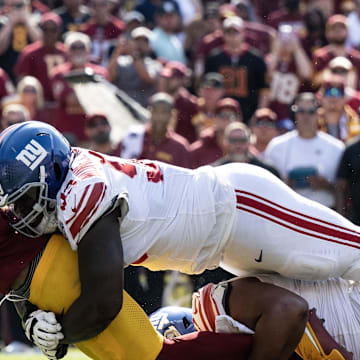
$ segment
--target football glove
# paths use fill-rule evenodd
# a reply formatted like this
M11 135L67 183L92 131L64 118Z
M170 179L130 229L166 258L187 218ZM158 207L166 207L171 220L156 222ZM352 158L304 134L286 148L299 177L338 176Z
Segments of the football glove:
M56 350L59 344L59 341L64 338L64 337L61 331L61 327L60 323L58 323L54 313L50 312L46 312L41 310L38 310L31 313L26 320L24 324L25 333L28 339L37 346L41 349L52 350Z
M295 351L303 360L319 360L323 359L328 360L353 360L353 354L347 351L344 347L337 343L327 331L323 325L323 321L318 318L316 314L316 309L311 309L309 312L308 320L303 337L295 350Z

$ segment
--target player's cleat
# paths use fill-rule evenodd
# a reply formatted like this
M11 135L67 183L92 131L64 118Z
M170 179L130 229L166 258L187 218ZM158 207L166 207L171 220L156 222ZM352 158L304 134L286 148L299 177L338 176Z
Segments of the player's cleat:
M342 346L336 342L323 326L324 321L318 318L316 314L316 309L310 309L308 320L305 330L305 332L295 351L303 360L316 360L320 359L331 360L353 360L353 354L349 352Z

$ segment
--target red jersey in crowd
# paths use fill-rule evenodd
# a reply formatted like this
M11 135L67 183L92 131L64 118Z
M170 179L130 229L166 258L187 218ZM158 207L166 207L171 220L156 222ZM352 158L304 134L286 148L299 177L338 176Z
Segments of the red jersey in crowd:
M91 58L92 62L106 66L112 49L116 46L116 41L119 35L123 33L125 26L123 22L115 17L112 17L110 22L103 26L98 25L94 20L90 20L82 26L82 31L90 37L92 41L92 51Z
M191 168L191 161L188 141L183 137L170 130L167 131L163 140L158 144L154 144L152 140L151 133L151 127L147 127L144 134L142 151L138 159L148 159L161 161L170 164L187 168Z
M330 61L338 55L333 53L331 49L331 44L321 48L317 50L313 53L313 63L315 75L319 72L325 69ZM360 89L360 53L358 50L351 48L346 49L346 53L344 56L350 60L356 70L358 77L358 89Z
M77 141L84 141L87 139L84 131L86 123L86 119L84 111L77 100L73 89L64 78L64 75L75 69L67 62L54 69L54 73L51 79L52 87L54 96L58 103L57 112L54 126L62 133L75 135ZM88 63L84 66L92 68L95 73L107 78L109 77L106 69L98 65Z
M54 48L45 47L41 41L38 41L25 47L18 60L14 69L15 74L19 77L29 75L37 78L43 87L45 100L52 101L54 100L50 79L55 67L62 64L66 61L66 53L63 43L58 42Z
M187 139L190 143L194 142L197 138L197 134L196 129L192 123L192 119L198 112L198 102L196 96L190 94L185 88L181 88L175 98L175 108L177 111L177 120L175 128L175 132L180 135Z
M210 128L204 130L200 135L200 139L195 142L191 144L190 148L192 159L193 168L195 169L201 166L210 164L221 158L224 154L216 139L216 134L214 128Z
M284 8L279 8L281 9L276 10L269 14L267 23L272 27L277 30L278 30L280 25L285 24L287 24L293 26L296 30L300 30L303 26L303 16L298 12L289 12L288 9Z
M289 117L290 106L298 93L299 85L300 87L301 79L297 75L297 71L296 66L294 60L289 61L280 61L277 66L273 73L271 82L270 87L269 107L277 114L279 120Z

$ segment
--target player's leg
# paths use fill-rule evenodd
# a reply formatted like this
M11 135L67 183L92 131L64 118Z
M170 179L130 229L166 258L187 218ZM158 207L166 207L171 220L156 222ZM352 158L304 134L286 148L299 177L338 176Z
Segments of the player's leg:
M252 335L236 334L222 334L210 332L195 332L172 339L165 339L163 348L162 349L156 360L170 360L196 359L216 360L220 359L235 360L247 360L250 353L252 344Z
M318 203L309 200L297 194L276 177L266 170L246 164L230 164L217 169L220 176L227 179L234 188L234 196L236 203L235 217L230 238L225 248L223 263L225 268L235 273L239 270L270 271L277 272L288 277L311 279L325 279L329 277L342 277L360 281L360 232L358 227L334 211Z

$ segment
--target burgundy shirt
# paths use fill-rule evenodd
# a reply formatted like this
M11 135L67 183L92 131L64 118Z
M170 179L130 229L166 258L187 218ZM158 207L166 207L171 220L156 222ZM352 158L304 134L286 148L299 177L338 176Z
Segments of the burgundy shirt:
M54 48L45 47L41 41L39 41L25 47L18 59L14 71L18 78L27 75L37 78L43 87L45 100L54 101L54 99L50 79L55 67L62 64L66 61L66 53L64 45L62 43L58 42Z
M0 289L0 293L5 294L9 292L11 286L19 275L35 257L45 245L48 237L44 236L37 238L28 238L21 234L16 233L9 225L9 219L3 211L0 211Z
M87 23L83 24L82 31L90 37L92 41L92 50L91 61L95 63L103 65L107 65L108 59L112 50L116 44L116 41L119 35L123 33L125 27L124 23L120 20L114 17L112 17L110 21L104 26L97 25L94 20L90 19Z
M337 57L331 50L331 45L326 46L321 48L315 51L313 55L313 60L312 58L315 73L323 70L333 58ZM357 72L358 78L358 89L360 89L360 52L355 49L351 48L346 50L346 57L350 60Z
M269 14L267 23L272 27L277 30L278 30L279 26L283 24L285 24L298 25L303 23L303 17L301 14L297 13L290 13L286 8L282 8L272 12Z
M51 80L54 96L58 103L57 112L54 125L61 133L70 133L76 136L77 141L85 141L87 138L84 131L86 123L86 117L84 111L80 105L69 105L67 102L67 97L72 94L74 90L72 88L64 78L65 74L73 70L72 66L68 61L54 69L54 72ZM98 65L87 63L85 67L89 67L93 69L95 73L107 78L109 77L106 69Z
M175 101L175 108L177 111L177 121L175 129L176 133L187 139L189 143L194 142L197 138L196 128L194 126L192 122L192 118L198 113L198 100L196 96L190 94L185 88L181 88Z
M166 134L162 141L158 144L154 144L152 141L150 125L146 130L144 135L143 148L142 152L139 157L139 159L148 159L161 161L173 165L188 168L192 168L191 158L188 141L183 137L170 130Z
M192 157L193 168L195 169L199 167L204 165L208 165L214 162L225 155L222 150L217 143L214 128L210 128L204 130L200 135L200 139L195 142L191 144L190 149Z

